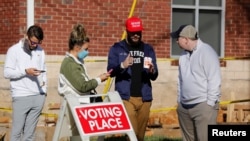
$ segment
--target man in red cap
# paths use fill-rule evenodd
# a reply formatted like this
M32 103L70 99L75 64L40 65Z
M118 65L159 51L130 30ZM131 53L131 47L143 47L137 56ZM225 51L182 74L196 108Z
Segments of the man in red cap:
M158 76L158 70L156 62L156 56L154 50L150 45L143 42L142 39L142 32L143 28L141 19L136 17L132 17L127 19L125 24L126 28L127 35L126 39L123 40L114 44L110 49L108 57L108 63L107 70L113 70L110 76L115 78L115 90L118 91L122 99L129 117L132 125L137 137L138 141L143 141L149 117L150 109L152 102L152 89L151 80L155 81Z

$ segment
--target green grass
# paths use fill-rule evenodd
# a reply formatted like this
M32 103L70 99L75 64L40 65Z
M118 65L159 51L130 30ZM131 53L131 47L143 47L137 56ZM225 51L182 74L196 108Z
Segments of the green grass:
M172 138L164 137L156 136L152 136L150 137L145 137L145 141L182 141L182 139L180 138Z
M145 137L144 141L180 141L183 139L179 138L170 138L166 137L154 136L147 136L149 137ZM118 137L109 137L105 138L105 140L103 141L127 141L125 136L120 136Z

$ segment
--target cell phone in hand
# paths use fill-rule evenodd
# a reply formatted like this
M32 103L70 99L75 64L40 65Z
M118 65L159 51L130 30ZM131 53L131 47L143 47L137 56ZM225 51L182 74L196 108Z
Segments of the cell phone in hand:
M40 73L47 72L45 70L36 70L39 71Z
M114 69L111 69L107 72L110 74L113 70Z

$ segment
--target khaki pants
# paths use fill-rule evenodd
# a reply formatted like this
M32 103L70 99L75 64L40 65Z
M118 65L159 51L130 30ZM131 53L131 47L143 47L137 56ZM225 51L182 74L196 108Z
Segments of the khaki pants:
M208 139L208 134L207 136L208 130L208 126L209 124L212 125L216 124L219 106L219 103L216 103L213 107L204 102L198 104L193 107L189 108L185 108L181 105L183 104L178 104L177 110L179 123L182 131L183 141L207 141Z
M142 101L142 97L130 97L130 99L128 100L123 100L124 105L126 109L128 115L133 128L137 137L137 140L140 141L144 141L144 138L147 125L149 117L150 109L152 102L144 102Z

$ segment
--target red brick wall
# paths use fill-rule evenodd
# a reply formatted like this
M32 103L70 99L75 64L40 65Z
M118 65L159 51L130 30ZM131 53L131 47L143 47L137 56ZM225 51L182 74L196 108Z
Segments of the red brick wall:
M226 24L225 33L225 56L234 57L249 57L250 55L250 0L226 0L227 4L226 5L226 15L225 26Z
M41 25L43 28L45 33L45 37L42 45L48 55L64 55L68 48L68 37L73 25L77 23L82 23L84 24L91 39L90 52L90 56L107 56L109 48L113 43L121 39L124 29L124 23L129 14L133 1L134 0L52 0L35 0L35 24ZM145 29L143 32L143 40L154 47L159 58L170 58L170 37L169 37L171 18L171 0L137 0L134 15L141 17ZM250 56L249 41L250 17L249 10L250 0L226 0L226 12L225 53L225 57L239 57ZM5 54L8 48L22 37L26 31L26 0L0 0L0 17L1 21L0 34L0 54Z
M21 36L21 34L24 30L23 24L20 23L22 17L21 14L26 12L22 9L20 7L21 2L18 1L20 0L0 0L0 21L1 19L0 26L0 54L5 54L8 47L17 41L20 37L23 37L23 35Z

